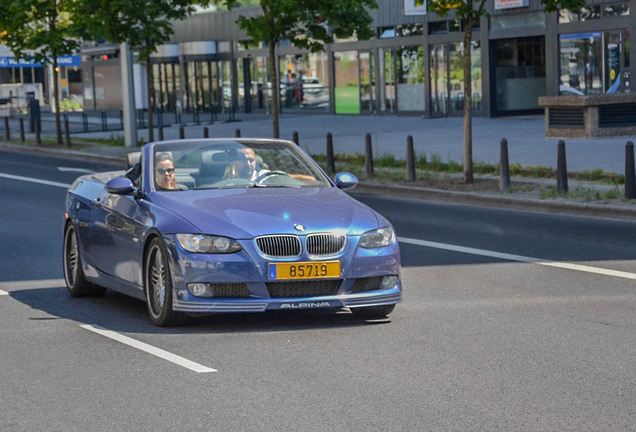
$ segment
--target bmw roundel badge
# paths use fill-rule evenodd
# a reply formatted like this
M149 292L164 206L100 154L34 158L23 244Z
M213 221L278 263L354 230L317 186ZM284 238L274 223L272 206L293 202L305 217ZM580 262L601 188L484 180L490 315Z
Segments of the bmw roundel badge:
M294 224L294 228L298 231L302 232L306 229L304 225L300 224Z

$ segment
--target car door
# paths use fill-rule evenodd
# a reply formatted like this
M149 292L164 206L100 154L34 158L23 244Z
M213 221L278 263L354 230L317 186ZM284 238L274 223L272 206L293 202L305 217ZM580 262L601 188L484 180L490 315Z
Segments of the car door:
M135 282L134 271L135 263L139 258L143 225L137 217L139 205L135 197L128 195L120 195L105 193L99 206L99 210L95 211L95 221L93 233L93 246L94 254L99 270L111 277L130 282Z

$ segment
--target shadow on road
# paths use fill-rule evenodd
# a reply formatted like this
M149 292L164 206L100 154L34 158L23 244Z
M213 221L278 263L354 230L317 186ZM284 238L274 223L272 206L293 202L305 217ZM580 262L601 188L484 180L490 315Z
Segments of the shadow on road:
M390 319L367 321L357 319L346 309L338 310L324 309L289 311L272 311L261 313L218 314L209 316L190 318L185 325L169 328L160 328L151 324L147 316L145 302L108 290L104 296L92 298L71 298L63 287L20 289L9 293L12 298L32 308L50 315L43 318L39 312L36 320L65 319L84 324L94 324L117 332L156 334L189 334L206 333L215 334L236 333L281 332L303 330L316 330L390 323Z

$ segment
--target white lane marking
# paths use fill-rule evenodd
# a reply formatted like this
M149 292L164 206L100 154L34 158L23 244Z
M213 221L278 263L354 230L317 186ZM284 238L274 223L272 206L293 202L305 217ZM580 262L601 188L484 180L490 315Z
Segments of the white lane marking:
M65 279L46 279L44 280L28 280L5 282L0 282L0 289L11 291L19 289L35 289L44 288L65 287Z
M63 183L50 181L22 176L18 176L4 173L0 173L0 177L15 180L30 182L46 185L67 188L71 185Z
M89 173L95 173L95 171L89 169L83 168L63 167L57 167L59 171L66 172L70 172Z
M217 370L196 363L179 356L145 343L136 340L113 331L111 331L95 325L80 325L80 327L132 347L140 350L188 369L198 373L217 372Z
M596 274L627 279L636 280L636 274L632 273L601 268L564 262L554 261L538 258L497 252L493 251L441 243L401 237L397 237L399 242L421 246L446 250L470 254L490 257L513 261L523 262L546 266Z
M9 294L8 292L1 290L0 291L0 296L4 296Z

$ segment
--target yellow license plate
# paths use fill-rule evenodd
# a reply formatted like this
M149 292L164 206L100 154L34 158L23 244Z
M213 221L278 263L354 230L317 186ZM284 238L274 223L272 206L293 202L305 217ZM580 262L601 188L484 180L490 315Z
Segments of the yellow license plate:
M327 261L325 262L304 262L282 263L270 263L268 267L269 280L311 279L332 278L337 278L341 276L340 261Z

